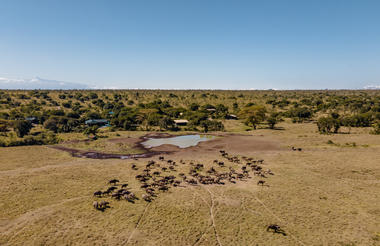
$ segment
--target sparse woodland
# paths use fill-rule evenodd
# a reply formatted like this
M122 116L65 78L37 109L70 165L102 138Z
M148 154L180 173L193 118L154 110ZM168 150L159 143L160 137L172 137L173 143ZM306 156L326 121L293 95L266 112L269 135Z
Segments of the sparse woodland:
M150 90L90 91L35 91L0 91L0 146L7 146L42 144L54 144L60 141L56 134L75 132L91 132L85 124L86 119L109 119L111 130L146 131L221 131L225 129L223 122L232 115L236 117L252 129L263 128L275 129L277 124L284 120L289 120L294 123L309 122L315 125L319 132L323 134L339 133L341 127L346 127L348 134L352 127L373 127L372 134L379 134L380 108L380 91L267 91L199 91L195 90L181 91ZM175 119L188 119L189 125L179 127L174 124Z

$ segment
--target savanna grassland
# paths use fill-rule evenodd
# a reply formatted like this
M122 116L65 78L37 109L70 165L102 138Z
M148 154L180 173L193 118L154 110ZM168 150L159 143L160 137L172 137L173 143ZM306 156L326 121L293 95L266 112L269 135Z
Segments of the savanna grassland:
M2 91L0 101L1 130L0 168L0 245L380 245L380 138L377 132L380 108L380 91L58 91ZM178 135L200 133L218 136L213 140L202 142L196 146L182 149L171 145L164 145L147 150L139 144L144 136ZM127 159L116 158L102 159L77 157L56 147L79 150L84 153L139 154L149 152L163 152L147 158ZM126 190L133 193L138 199L120 199L110 194L94 196L94 191L107 191L111 179L120 180L115 187L121 190L121 184L127 184ZM88 126L83 122L90 119L108 119L108 127ZM154 182L170 176L181 183L153 186ZM107 201L110 205L104 209L94 209L93 202ZM147 191L143 184L155 189L150 201L144 201ZM281 227L280 234L266 229L272 223ZM190 122L185 126L178 126L172 121L184 118ZM208 176L214 181L207 183L201 178ZM142 175L148 179L142 182L137 175ZM27 122L26 117L34 117L33 122ZM231 114L239 119L228 119Z

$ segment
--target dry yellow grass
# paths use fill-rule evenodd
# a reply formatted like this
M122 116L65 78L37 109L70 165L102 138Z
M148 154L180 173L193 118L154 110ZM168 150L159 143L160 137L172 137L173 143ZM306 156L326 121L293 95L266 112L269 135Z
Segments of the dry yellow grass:
M74 158L64 152L41 146L6 148L0 148L0 245L284 245L379 245L380 221L380 138L360 129L349 134L319 135L313 124L293 124L281 123L285 130L275 130L262 129L252 132L242 132L251 138L275 143L281 147L256 150L231 146L226 151L236 155L244 155L265 159L266 165L276 174L267 179L268 187L257 186L257 177L238 184L178 187L161 194L151 203L140 200L133 204L123 201L117 202L108 198L112 207L104 212L94 210L91 203L96 199L91 195L94 191L105 188L108 180L114 178L127 182L140 198L142 193L134 176L141 172L148 159L132 160L101 160ZM209 143L205 142L194 148L174 153L167 157L174 160L195 160L210 166L213 159L221 158L216 150L209 147ZM287 232L287 236L266 232L266 226L272 223L278 224ZM303 147L303 152L292 152L290 146ZM345 143L356 142L356 147L346 147ZM136 171L130 168L132 162L141 169ZM188 166L179 166L179 171L188 171ZM340 144L328 144L328 139ZM244 139L240 146L247 145ZM230 126L238 129L240 125Z

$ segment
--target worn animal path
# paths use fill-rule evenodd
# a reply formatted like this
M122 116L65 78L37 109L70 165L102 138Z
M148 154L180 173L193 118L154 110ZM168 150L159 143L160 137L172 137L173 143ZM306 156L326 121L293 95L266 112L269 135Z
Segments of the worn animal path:
M193 246L197 245L201 240L206 233L206 232L211 228L209 227L205 229L192 245ZM196 193L203 201L206 205L206 206L210 208L210 204L203 198L204 197L200 195L194 188L190 186L190 187L193 191L195 195Z
M255 194L251 192L253 195L253 196L257 202L258 202L263 206L266 211L278 220L284 223L285 223L282 219L278 217L275 213L266 206ZM298 239L293 235L291 233L287 232L287 234L289 234L295 241L301 245L305 246L305 244Z
M209 189L208 187L204 187L208 192L210 194L211 202L210 211L210 215L212 222L212 226L214 230L215 235L219 246L222 246L222 244L221 244L219 236L216 229L214 215L214 206L215 204L213 194Z
M45 206L39 208L28 212L23 214L20 216L12 220L5 225L0 227L0 232L4 235L8 235L15 231L17 231L10 239L14 238L15 236L19 234L25 229L27 224L29 224L33 221L40 219L47 216L52 213L53 213L55 208L68 202L70 202L78 200L84 198L86 198L86 196L80 196L82 197L77 197L63 200L61 202Z
M135 227L128 238L125 244L124 243L121 245L125 245L129 244L129 243L133 236L135 232L138 228L141 222L143 217L146 213L151 203L150 201L146 206L143 212L139 218L137 222Z

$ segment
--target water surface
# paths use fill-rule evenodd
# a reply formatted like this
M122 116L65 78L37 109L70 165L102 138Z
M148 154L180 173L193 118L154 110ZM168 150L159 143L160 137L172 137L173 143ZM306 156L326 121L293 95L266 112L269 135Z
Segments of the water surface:
M201 135L195 134L197 135L190 135L178 136L167 138L150 138L142 143L143 147L150 148L155 147L166 144L174 145L179 147L180 148L185 148L193 146L195 146L200 142L211 140L215 138L215 136L207 135Z

